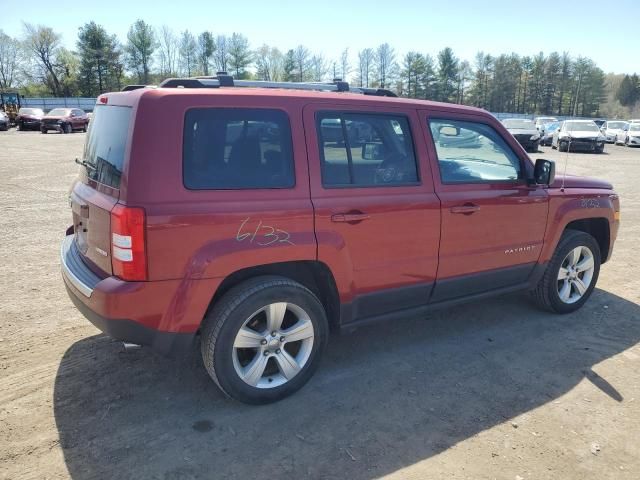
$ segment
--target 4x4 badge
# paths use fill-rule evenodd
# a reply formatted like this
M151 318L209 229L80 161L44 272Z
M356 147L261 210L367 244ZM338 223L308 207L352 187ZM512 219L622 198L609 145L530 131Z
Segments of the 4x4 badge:
M96 252L102 256L106 257L108 256L107 252L97 247L95 247Z

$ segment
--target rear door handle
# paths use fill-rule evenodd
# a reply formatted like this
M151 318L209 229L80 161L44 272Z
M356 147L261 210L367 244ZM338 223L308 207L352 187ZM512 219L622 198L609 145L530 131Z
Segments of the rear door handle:
M457 206L450 208L450 212L454 214L462 214L469 215L474 213L480 210L480 208L477 204L467 203L461 206Z
M367 214L363 213L345 213L341 214L335 214L331 216L331 221L338 223L357 223L368 219L371 217Z

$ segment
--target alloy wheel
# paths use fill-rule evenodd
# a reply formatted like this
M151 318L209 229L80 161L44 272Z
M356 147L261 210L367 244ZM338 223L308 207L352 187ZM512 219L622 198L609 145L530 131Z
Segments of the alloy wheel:
M244 382L253 387L265 389L278 387L288 382L302 370L309 360L313 347L315 336L314 326L307 312L293 303L279 302L267 305L254 313L244 322L235 337L232 354L234 368L237 374Z
M574 303L580 300L588 290L593 277L595 266L593 253L587 246L578 246L570 251L562 262L558 273L557 282L558 295L561 301L568 304Z

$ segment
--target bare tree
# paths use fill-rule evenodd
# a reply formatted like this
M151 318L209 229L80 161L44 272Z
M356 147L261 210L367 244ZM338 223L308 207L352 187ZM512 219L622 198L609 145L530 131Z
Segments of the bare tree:
M194 36L187 29L181 34L179 46L179 60L181 72L188 77L194 74L197 68L197 45Z
M340 73L342 81L347 81L347 78L350 72L349 55L349 49L345 48L342 53L340 59Z
M160 70L162 75L169 77L177 74L177 67L176 63L178 47L178 42L176 37L171 28L166 25L163 25L160 30L158 35L159 39Z
M358 82L360 87L368 88L369 86L370 76L372 72L375 54L371 48L366 48L358 53Z
M312 56L310 62L310 68L311 78L313 81L320 82L325 80L326 76L329 71L329 67L328 63L325 59L321 54L317 54Z
M25 47L33 56L40 70L40 75L55 96L63 96L62 88L59 76L59 71L57 67L57 56L61 47L61 37L58 33L54 32L52 28L41 25L36 26L28 23L24 23L25 36L24 43Z
M376 49L375 56L375 62L377 81L381 89L387 87L392 83L392 79L395 69L395 50L387 43L383 43Z
M282 81L284 73L283 69L284 65L284 55L276 48L265 44L256 50L255 54L256 72L257 76L260 80L273 81Z
M14 87L20 70L22 66L21 50L19 41L7 35L0 29L0 87L5 89Z
M310 68L311 64L311 55L308 49L302 45L300 45L293 51L293 55L295 64L295 74L296 80L301 82L309 79L311 76Z
M228 70L229 54L227 37L223 35L219 35L216 37L215 44L214 61L217 70L227 72Z

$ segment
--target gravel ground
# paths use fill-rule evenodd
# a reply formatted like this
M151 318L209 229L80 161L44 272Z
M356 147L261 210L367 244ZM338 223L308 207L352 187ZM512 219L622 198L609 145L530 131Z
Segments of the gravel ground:
M421 318L374 326L331 339L325 360L311 382L296 395L277 404L253 408L225 399L208 377L196 354L177 359L164 359L145 349L124 354L120 344L102 335L79 314L67 298L59 272L58 247L71 216L66 195L77 168L72 159L80 155L85 134L58 135L11 131L0 135L0 478L23 479L64 478L83 479L140 478L165 479L287 477L291 478L540 479L637 479L640 471L640 277L634 269L640 230L640 151L607 145L605 155L569 154L568 172L602 177L613 182L622 198L622 225L612 262L603 267L598 288L583 310L565 317L539 312L524 295L512 295L444 311ZM563 172L565 156L545 147L539 156L558 160L558 170Z

